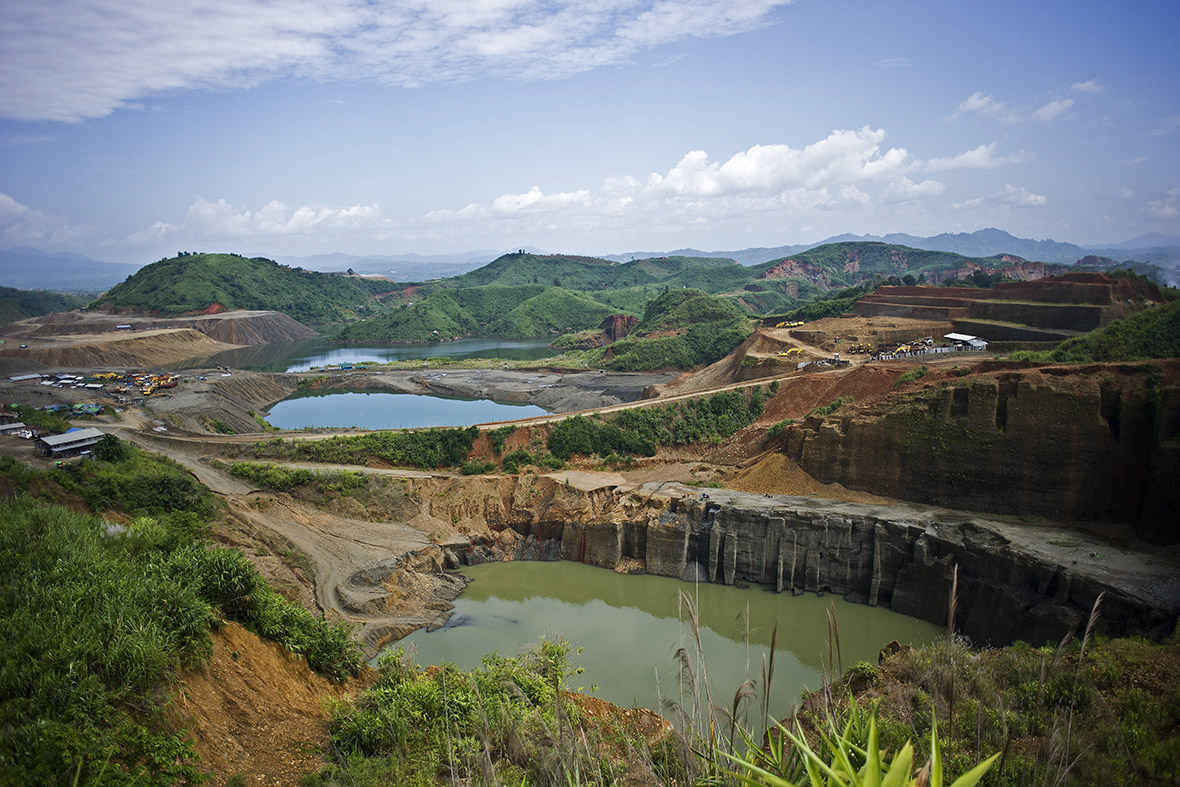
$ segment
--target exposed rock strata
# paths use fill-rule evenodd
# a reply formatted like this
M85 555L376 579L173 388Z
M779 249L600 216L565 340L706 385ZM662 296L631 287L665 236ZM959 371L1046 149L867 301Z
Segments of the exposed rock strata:
M1048 518L1055 521L1131 523L1141 538L1164 544L1180 540L1174 513L1180 503L1180 485L1176 484L1177 435L1180 431L1180 365L1170 362L1158 365L1114 365L1025 369L976 376L942 388L929 388L900 399L823 418L814 417L789 431L785 453L821 482L839 484L884 496L963 509Z
M638 568L657 575L728 584L755 582L786 592L831 592L945 626L954 568L959 567L956 630L980 644L1001 645L1020 639L1038 644L1055 641L1083 627L1097 596L1104 592L1100 630L1111 635L1137 634L1158 638L1171 634L1180 605L1180 586L1173 561L1125 552L1073 531L1005 524L953 512L911 507L880 507L805 498L760 496L714 489L708 499L689 486L649 484L641 488L649 505L623 520L604 498L590 508L600 510L603 519L550 509L555 516L506 517L512 530L510 556L519 559L564 559L634 573ZM481 560L480 550L467 551L463 561ZM1050 538L1072 547L1044 547ZM1063 555L1079 555L1066 564Z

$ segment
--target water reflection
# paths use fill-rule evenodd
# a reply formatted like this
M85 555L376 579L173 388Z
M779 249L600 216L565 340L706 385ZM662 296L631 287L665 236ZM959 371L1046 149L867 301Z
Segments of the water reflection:
M202 366L225 366L230 368L271 372L296 372L307 371L314 367L332 364L380 363L444 356L454 358L502 358L510 360L536 360L554 355L555 351L548 347L549 339L509 340L478 338L423 344L351 345L330 344L324 336L313 339L253 346L223 352L198 361L185 361L187 369Z

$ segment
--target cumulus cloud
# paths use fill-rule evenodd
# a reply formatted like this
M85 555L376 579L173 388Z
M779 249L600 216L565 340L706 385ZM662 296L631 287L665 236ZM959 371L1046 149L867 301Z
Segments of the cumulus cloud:
M540 0L439 0L267 0L245 3L234 0L173 0L167 3L129 3L122 0L45 0L8 5L0 35L0 115L17 119L73 122L107 115L147 97L178 90L247 87L282 76L406 86L459 82L483 77L531 80L564 78L595 67L625 62L651 48L683 40L727 36L773 23L773 11L792 0L601 0L589 3L551 3Z
M991 169L1010 164L1023 163L1031 158L1023 151L1005 156L995 156L998 142L992 142L950 157L933 158L916 164L916 169L927 172L936 172L961 169Z
M1099 83L1097 79L1092 79L1085 82L1076 82L1071 85L1071 89L1077 92L1084 93L1101 93L1105 92L1105 87Z
M903 173L909 161L909 153L903 148L891 148L882 153L880 148L886 132L866 126L858 131L836 130L824 139L800 149L784 145L757 145L736 154L724 163L710 160L705 151L692 151L686 154L677 165L664 174L652 173L646 184L652 190L698 197L722 196L742 192L773 193L799 187L814 189L826 186L876 180Z
M1048 122L1055 119L1070 109L1074 105L1074 100L1070 98L1051 101L1034 111L1031 116L1033 120L1040 122Z

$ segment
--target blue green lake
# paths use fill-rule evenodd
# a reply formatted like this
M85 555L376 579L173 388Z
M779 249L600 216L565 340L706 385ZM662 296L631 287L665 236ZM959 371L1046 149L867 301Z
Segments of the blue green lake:
M391 429L439 426L460 426L545 415L547 411L534 405L480 400L455 399L428 395L378 392L329 392L331 393L301 395L281 401L272 406L265 420L279 429L300 429L309 427Z
M876 664L879 650L891 640L914 644L929 643L942 634L940 627L881 608L856 604L831 596L777 594L760 587L738 588L712 584L695 585L667 577L624 575L574 562L516 562L477 565L463 570L475 579L455 602L455 611L446 627L433 632L418 631L390 647L413 647L419 665L451 662L466 670L478 666L483 654L513 655L544 637L563 637L582 652L572 659L585 672L570 679L571 688L597 686L596 696L625 707L644 707L664 713L663 700L683 701L674 654L682 646L695 653L694 638L678 594L685 592L696 600L704 659L714 703L728 707L737 688L749 677L760 680L763 656L769 658L772 631L778 626L770 714L777 719L787 715L805 690L820 688L828 654L828 610L835 608L842 664L846 668L861 659Z

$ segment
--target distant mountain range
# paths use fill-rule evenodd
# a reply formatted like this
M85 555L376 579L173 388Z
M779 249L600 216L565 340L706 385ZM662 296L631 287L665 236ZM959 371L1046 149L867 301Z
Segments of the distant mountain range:
M989 228L970 233L946 233L931 237L923 237L894 233L882 236L845 234L831 237L811 244L750 248L734 251L703 251L688 248L665 252L647 251L605 256L607 260L622 261L660 256L690 256L729 257L747 266L800 253L824 245L842 242L879 242L922 250L951 252L970 257L989 257L1002 254L1015 255L1031 261L1071 264L1086 256L1103 256L1122 261L1127 260L1127 252L1133 251L1136 261L1173 265L1180 262L1180 237L1170 237L1154 233L1121 243L1086 247L1050 240L1035 240L1018 238L1000 229Z
M707 251L685 248L668 251L640 251L599 257L617 262L658 257L697 257L730 258L747 267L798 254L823 245L841 242L878 242L923 250L950 252L974 258L1008 254L1039 262L1071 264L1086 256L1108 257L1120 262L1132 259L1161 266L1174 274L1180 269L1180 238L1153 233L1120 243L1086 247L1050 240L1021 239L994 227L970 233L946 233L927 238L898 233L881 236L844 234L810 244L747 248L733 251ZM45 252L24 246L0 250L0 286L93 294L110 289L146 264L101 262L80 254ZM327 272L352 270L357 273L384 275L395 281L416 281L457 276L479 268L504 255L505 251L477 250L468 252L434 255L355 255L340 253L303 256L274 256L270 258L288 266ZM524 246L523 252L545 254L542 250Z

